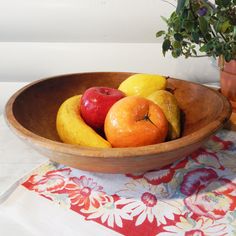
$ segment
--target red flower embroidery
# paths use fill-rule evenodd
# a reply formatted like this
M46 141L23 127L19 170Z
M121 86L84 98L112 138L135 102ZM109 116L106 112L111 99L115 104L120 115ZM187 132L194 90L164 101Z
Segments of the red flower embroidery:
M215 135L211 137L211 140L216 143L220 145L222 150L226 150L230 148L233 144L233 143L232 141L228 141L220 139L218 136Z
M50 171L48 172L44 175L43 176L39 175L33 175L27 180L25 184L28 189L33 190L40 193L49 192L55 192L63 189L66 183L65 180L65 175L69 175L71 171L71 169L69 168L64 168L66 169L62 169Z
M211 152L202 148L198 150L191 154L191 158L197 163L199 164L203 164L207 166L223 170L225 169L220 162L217 156L214 152Z
M143 178L147 180L147 182L153 185L157 185L161 183L166 183L170 182L172 178L175 173L175 171L174 169L166 168L158 171L154 171L148 172L143 175Z
M188 209L194 213L199 216L205 216L215 220L224 217L227 212L235 210L236 206L236 185L229 180L224 178L219 178L215 171L208 169L199 168L190 172L184 176L184 179L180 189L181 192L188 196L183 200Z
M192 195L197 189L203 185L207 184L209 181L218 177L217 173L213 170L211 169L200 168L196 169L187 173L184 177L183 181L180 188L180 191L184 194L188 196Z
M94 182L92 178L87 178L86 176L82 176L79 178L76 177L70 178L70 182L65 188L69 196L72 205L78 205L76 206L82 207L87 210L89 209L91 205L96 208L98 208L104 196L103 187L99 186L96 182Z
M134 179L139 179L143 178L149 183L153 185L157 185L163 183L167 183L171 181L173 177L177 170L185 167L187 162L187 160L186 158L182 160L174 163L175 164L169 165L168 165L158 170L154 170L146 172L146 173L129 174L125 175Z

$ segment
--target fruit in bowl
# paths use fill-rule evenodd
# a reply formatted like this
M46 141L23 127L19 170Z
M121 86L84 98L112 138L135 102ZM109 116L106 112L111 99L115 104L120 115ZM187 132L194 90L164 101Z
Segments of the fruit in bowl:
M98 134L89 126L86 124L80 114L81 99L81 95L77 95L69 98L61 105L58 111L56 121L56 125L58 134L62 141L69 144L76 144L84 146L107 148L111 147L110 143L103 138Z
M160 107L151 101L145 98L137 96L129 96L122 99L113 105L109 111L106 117L105 122L105 132L107 139L113 147L133 147L142 146L160 143L165 141L166 136L168 131L168 123L166 118Z
M118 89L122 91L128 96L135 95L139 96L146 97L157 90L164 89L166 88L166 83L167 85L166 79L164 76L151 74L135 74L129 77L120 84Z
M166 87L166 78L158 75L141 74L137 74L129 77L121 83L118 89L107 87L91 87L85 90L81 96L77 96L67 99L61 106L57 115L57 130L60 137L63 142L87 146L100 147L135 147L155 144L160 143L165 141L169 132L168 139L173 139L178 138L180 134L179 109L173 95L163 89ZM99 133L105 133L104 139Z
M173 140L179 138L181 133L181 126L180 113L181 113L177 100L174 95L170 92L165 90L158 90L148 96L147 98L152 101L156 104L161 108L165 115L169 125L168 130L168 140Z
M108 112L112 105L119 100L124 97L125 97L125 94L121 91L117 89L108 87L91 87L84 92L81 99L80 110L81 115L85 122L91 127L96 130L100 130L103 129L105 119Z

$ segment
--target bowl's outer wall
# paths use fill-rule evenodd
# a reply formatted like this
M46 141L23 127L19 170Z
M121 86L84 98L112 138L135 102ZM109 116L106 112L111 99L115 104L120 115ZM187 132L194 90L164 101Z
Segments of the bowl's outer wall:
M72 167L87 171L97 172L114 173L141 173L150 170L163 167L175 161L184 157L201 147L206 140L210 137L204 139L197 143L190 145L186 148L176 151L176 150L169 152L156 155L148 155L135 157L115 158L117 157L105 158L101 159L100 157L96 157L92 158L84 156L79 156L75 157L74 155L69 153L65 153L55 152L55 150L43 149L39 147L34 143L30 143L30 146L45 156L47 156L50 160Z

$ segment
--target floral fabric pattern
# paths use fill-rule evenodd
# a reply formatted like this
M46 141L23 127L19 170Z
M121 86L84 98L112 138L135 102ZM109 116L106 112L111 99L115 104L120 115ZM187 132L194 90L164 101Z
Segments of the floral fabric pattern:
M51 162L40 167L23 183L24 187L56 203L61 206L72 210L83 216L85 221L94 221L123 235L136 236L142 235L147 236L165 236L172 235L195 236L213 236L236 235L236 132L221 130L208 141L205 146L181 160L157 170L149 171L145 173L109 174L92 173L78 170Z

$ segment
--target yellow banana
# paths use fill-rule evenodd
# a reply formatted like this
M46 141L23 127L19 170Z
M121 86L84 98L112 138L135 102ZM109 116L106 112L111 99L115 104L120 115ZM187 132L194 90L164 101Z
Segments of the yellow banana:
M83 146L98 147L103 148L107 148L111 147L111 144L94 131L91 127L86 124L80 115L80 102L82 95L76 95L66 100L60 107L57 114L56 125L58 134L62 141L66 143L73 144L77 144Z

